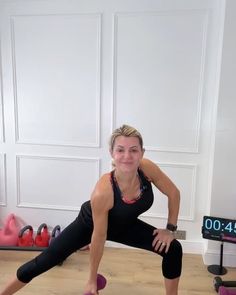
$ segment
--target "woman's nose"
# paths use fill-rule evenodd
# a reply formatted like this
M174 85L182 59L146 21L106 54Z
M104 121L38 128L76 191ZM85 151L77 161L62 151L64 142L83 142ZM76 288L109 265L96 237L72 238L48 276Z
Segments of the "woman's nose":
M129 151L126 151L124 154L125 158L130 158L131 154Z

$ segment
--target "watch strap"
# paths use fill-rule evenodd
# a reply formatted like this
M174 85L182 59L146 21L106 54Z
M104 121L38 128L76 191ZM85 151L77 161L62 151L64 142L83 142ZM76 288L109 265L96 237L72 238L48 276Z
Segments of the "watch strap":
M177 225L174 225L170 223L167 223L166 229L172 232L175 232L177 229Z

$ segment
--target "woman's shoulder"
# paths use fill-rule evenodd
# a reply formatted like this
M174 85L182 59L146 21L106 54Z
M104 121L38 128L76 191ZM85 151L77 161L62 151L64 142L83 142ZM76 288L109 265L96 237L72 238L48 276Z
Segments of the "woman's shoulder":
M154 162L147 158L143 158L140 163L140 164L139 168L144 171L149 171L151 168L152 170L154 166L157 166Z
M102 174L98 181L98 183L106 184L110 183L111 177L112 172L106 172L108 173L104 173L103 176Z
M91 197L91 202L92 206L103 207L103 210L108 210L112 207L113 203L112 204L113 197L112 199L113 193L112 186L110 180L110 173L107 173L102 175L96 184Z
M159 172L159 168L156 163L155 163L149 159L145 158L143 158L140 163L139 169L140 167L140 169L148 180L152 182L153 182L154 178L154 174L155 176L158 170Z
M96 192L96 194L108 195L112 193L111 177L111 173L104 173L99 179L95 186L94 192Z

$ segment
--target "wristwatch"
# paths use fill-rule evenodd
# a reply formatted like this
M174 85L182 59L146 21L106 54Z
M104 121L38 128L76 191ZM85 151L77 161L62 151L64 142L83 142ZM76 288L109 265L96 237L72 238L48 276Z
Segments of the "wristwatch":
M166 229L172 232L175 232L177 229L177 225L174 225L170 223L168 223L166 227Z

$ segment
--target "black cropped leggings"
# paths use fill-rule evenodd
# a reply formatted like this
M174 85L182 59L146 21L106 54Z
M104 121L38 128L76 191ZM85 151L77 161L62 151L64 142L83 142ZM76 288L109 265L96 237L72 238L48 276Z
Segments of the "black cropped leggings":
M17 270L17 277L21 282L26 283L30 282L35 277L39 275L64 261L71 254L82 247L90 243L93 229L84 223L79 215L70 225L66 227L56 239L52 242L48 248L47 248L36 257L23 265ZM115 235L108 233L107 239L116 242L130 246L143 249L154 252L152 245L153 239L153 233L154 227L138 219L137 222L131 225L120 234L117 235L117 230ZM181 275L182 263L182 249L181 245L177 240L173 240L170 246L168 253L163 253L155 252L163 257L162 264L162 273L165 278L172 279L179 277ZM112 228L108 231L112 233Z

